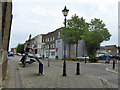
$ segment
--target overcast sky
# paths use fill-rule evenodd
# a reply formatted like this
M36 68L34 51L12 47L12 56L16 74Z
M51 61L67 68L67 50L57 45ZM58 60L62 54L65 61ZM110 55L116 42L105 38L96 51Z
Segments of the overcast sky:
M45 34L49 32L53 31L59 28L64 26L63 21L64 23L64 17L62 13L62 9L63 11L65 4L67 7L68 10L69 8L69 12L67 18L68 19L70 19L72 15L76 14L80 17L82 17L87 21L85 22L90 22L91 19L97 18L102 19L109 31L112 36L110 40L111 41L104 42L100 45L118 45L118 1L120 0L12 0L13 4L13 10L12 12L13 16L11 32L10 47L11 48L17 47L18 43L24 43L28 38L30 33L32 36L33 37L39 34Z

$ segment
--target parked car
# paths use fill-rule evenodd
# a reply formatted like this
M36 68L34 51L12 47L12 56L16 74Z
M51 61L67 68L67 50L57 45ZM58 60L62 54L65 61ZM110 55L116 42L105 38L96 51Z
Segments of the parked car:
M81 57L76 57L81 60L86 60L84 59L88 60L89 58L89 56L79 56Z
M21 53L17 53L17 56L21 56L22 54Z
M24 52L22 55L23 56L25 56Z
M9 52L8 55L9 56L14 56L13 52Z
M35 54L35 58L36 57L40 59L42 59L42 56L38 55L40 54Z
M32 54L28 54L28 57L33 58L35 56Z
M98 60L106 60L106 59L110 60L111 59L110 56L104 55L102 56L97 57L100 59Z

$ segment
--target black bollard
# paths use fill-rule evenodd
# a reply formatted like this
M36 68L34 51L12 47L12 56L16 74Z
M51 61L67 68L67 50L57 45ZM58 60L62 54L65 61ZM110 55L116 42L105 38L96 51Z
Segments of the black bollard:
M48 58L48 68L50 65L50 60Z
M115 60L113 60L113 69L115 69Z
M85 58L85 65L86 63L86 56Z
M78 61L76 71L76 75L80 75L80 68L79 70L80 63Z
M42 76L43 73L43 64L41 63L39 63L39 74L40 72Z

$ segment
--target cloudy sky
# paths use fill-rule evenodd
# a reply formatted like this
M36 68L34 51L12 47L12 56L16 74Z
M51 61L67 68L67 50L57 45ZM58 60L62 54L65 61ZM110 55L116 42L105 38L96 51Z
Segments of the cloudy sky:
M63 10L65 5L66 5L69 10L69 12L67 18L68 19L70 19L72 15L76 14L80 17L82 17L87 21L85 22L90 22L91 19L97 18L102 19L109 31L112 36L110 40L111 41L104 42L100 45L118 45L118 1L120 0L12 0L13 2L13 12L12 10L13 18L11 32L10 44L10 48L16 47L18 44L19 43L24 43L28 38L30 33L32 36L33 37L39 34L45 34L49 32L53 31L59 28L65 26L63 25L64 19L64 15L63 17L62 10Z

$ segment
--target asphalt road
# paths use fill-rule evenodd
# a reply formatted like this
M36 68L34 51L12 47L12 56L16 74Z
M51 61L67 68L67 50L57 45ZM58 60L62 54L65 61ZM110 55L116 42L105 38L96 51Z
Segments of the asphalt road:
M117 88L118 86L118 74L106 71L106 68L108 68L112 67L112 64L92 64L86 63L88 64L80 63L80 73L83 74L88 74L99 77L100 78L107 80L113 88ZM66 73L68 69L75 71L73 73L77 72L76 71L77 62L67 61L66 62ZM57 62L53 61L50 61L50 65L54 65L59 67L63 67L63 61L55 61ZM47 63L49 62L47 60L43 61L42 59L42 62Z
M88 74L99 77L108 81L113 88L118 88L118 74L106 71L106 68L112 67L112 64L92 64L86 63L88 64L80 63L80 73L83 74ZM67 61L66 62L66 73L68 69L69 70L73 70L74 72L73 73L77 72L76 71L77 62ZM50 60L49 64L52 65L59 67L61 67L62 69L63 65L63 61L61 60ZM16 56L13 58L16 58L16 60L20 60L21 56ZM48 60L40 60L44 63L48 63Z

